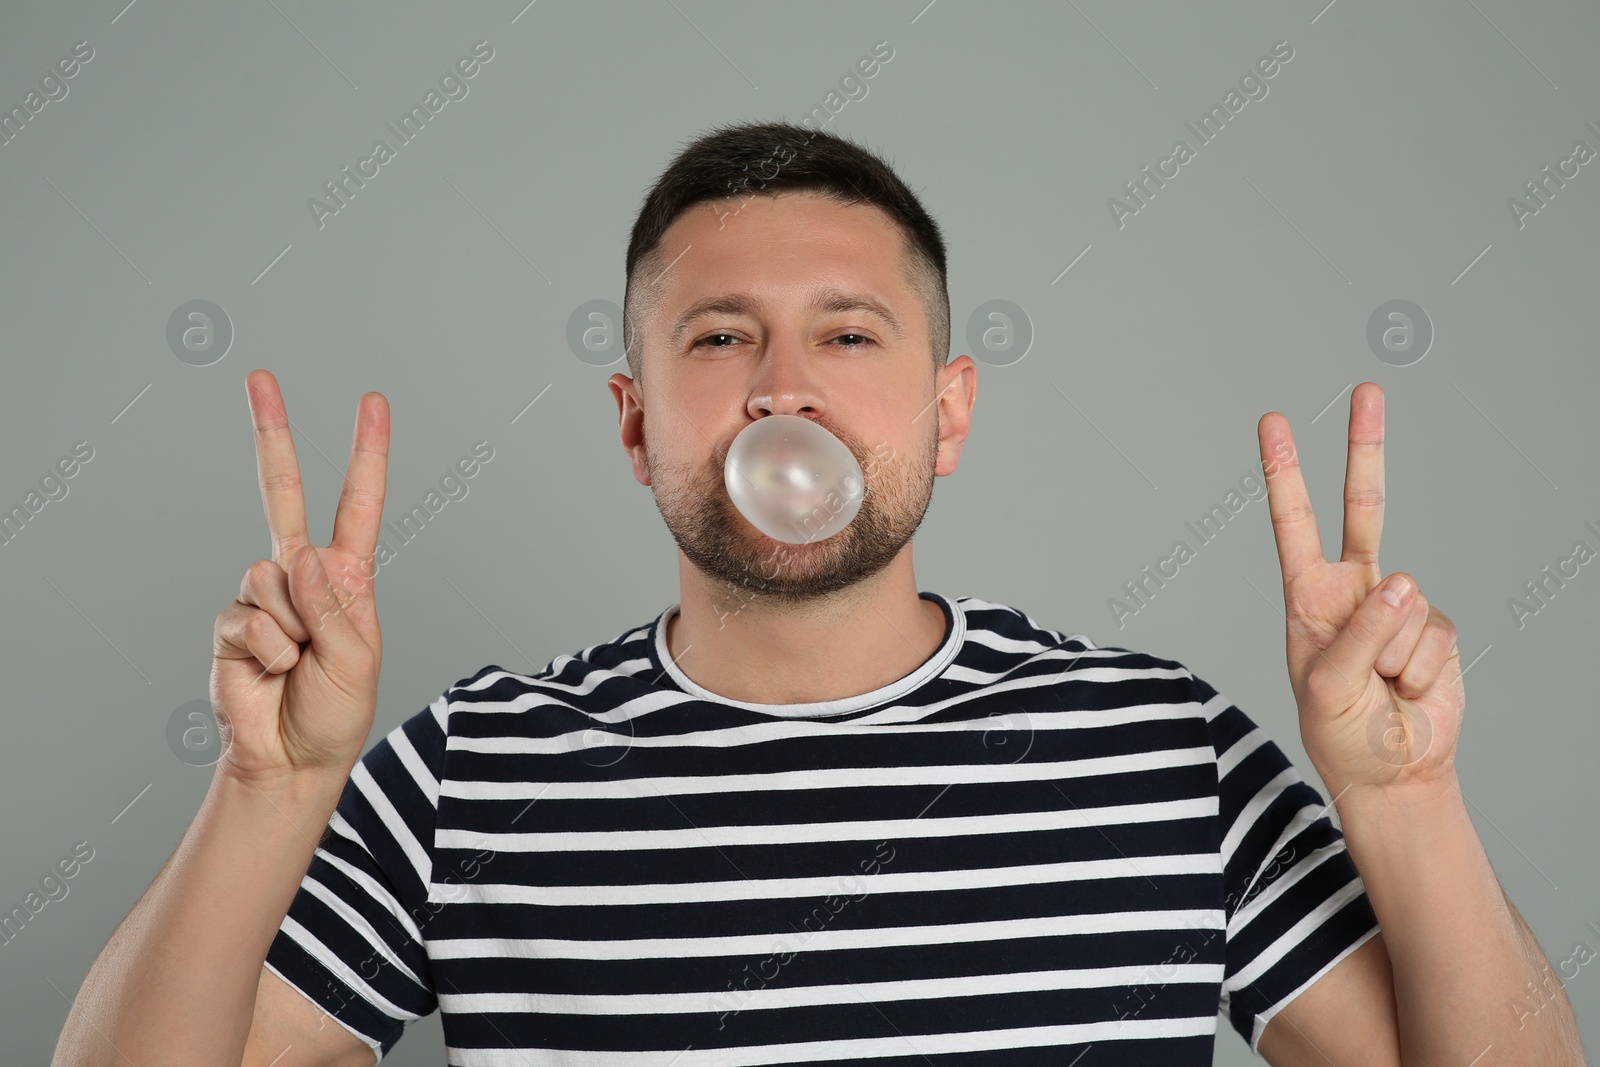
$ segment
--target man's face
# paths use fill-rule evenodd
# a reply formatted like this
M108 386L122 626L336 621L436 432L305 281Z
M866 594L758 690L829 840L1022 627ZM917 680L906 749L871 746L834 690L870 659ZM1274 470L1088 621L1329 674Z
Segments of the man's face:
M640 331L642 384L620 373L610 380L637 481L652 486L661 515L685 556L701 573L731 588L791 603L807 601L851 586L887 567L910 541L931 500L933 478L955 470L974 389L966 355L934 374L923 305L903 276L901 233L875 206L841 204L815 194L791 193L699 204L679 218L665 234L660 300ZM737 510L724 484L724 462L733 438L754 420L774 414L798 415L815 421L844 442L862 467L865 490L859 512L847 527L831 537L791 545L764 535ZM827 308L827 298L842 295L880 304L893 319L867 308ZM717 297L721 307L696 309ZM935 402L943 390L956 398Z

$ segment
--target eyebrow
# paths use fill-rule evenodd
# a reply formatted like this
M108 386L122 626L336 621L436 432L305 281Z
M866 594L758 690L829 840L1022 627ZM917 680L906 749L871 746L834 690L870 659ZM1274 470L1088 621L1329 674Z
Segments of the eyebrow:
M885 303L864 293L853 293L831 287L816 287L810 291L809 310L831 313L864 312L882 319L896 335L904 335L901 323ZM704 298L690 305L674 324L671 335L671 345L676 346L692 323L702 317L715 314L736 315L754 315L767 307L766 302L750 293L730 293Z

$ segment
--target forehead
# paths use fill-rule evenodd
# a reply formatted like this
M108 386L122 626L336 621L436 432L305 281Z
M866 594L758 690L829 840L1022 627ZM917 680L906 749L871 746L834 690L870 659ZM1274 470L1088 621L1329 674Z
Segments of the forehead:
M654 280L660 286L658 312L674 323L691 307L730 293L761 293L773 302L811 303L823 288L870 297L893 309L915 299L903 271L906 238L886 213L873 205L840 203L812 192L727 198L698 204L681 214L664 233L660 248L662 268Z

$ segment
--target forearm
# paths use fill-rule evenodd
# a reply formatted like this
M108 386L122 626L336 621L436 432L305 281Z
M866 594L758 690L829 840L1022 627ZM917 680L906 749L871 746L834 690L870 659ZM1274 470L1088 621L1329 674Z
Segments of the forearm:
M53 1057L54 1064L239 1064L250 1028L262 963L338 800L344 782L326 778L300 781L275 788L248 784L218 772L193 822L165 865L102 950L77 993Z
M1584 1064L1575 1018L1542 948L1506 898L1474 828L1457 782L1453 777L1435 789L1402 794L1348 790L1337 805L1348 851L1361 875L1381 927L1392 967L1404 1067L1458 1067L1475 1062L1491 1046L1495 1064L1558 1067Z

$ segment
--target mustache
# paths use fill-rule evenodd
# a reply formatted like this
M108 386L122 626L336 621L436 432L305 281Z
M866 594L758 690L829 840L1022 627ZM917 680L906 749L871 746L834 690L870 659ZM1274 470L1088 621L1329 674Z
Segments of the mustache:
M802 416L826 430L841 442L849 451L864 471L875 452L865 447L854 435L827 419ZM738 433L724 441L719 443L714 450L708 465L720 482L725 470L726 458Z

